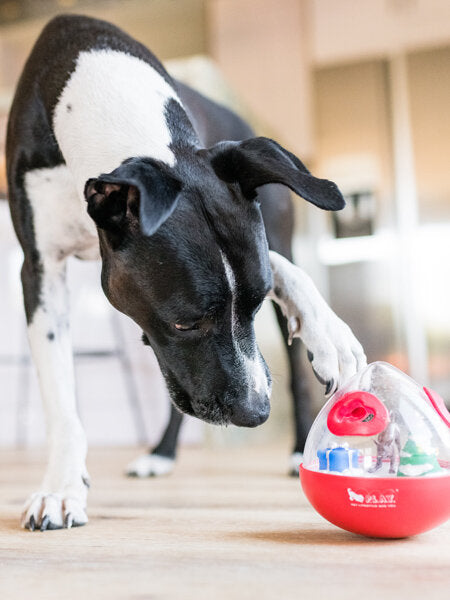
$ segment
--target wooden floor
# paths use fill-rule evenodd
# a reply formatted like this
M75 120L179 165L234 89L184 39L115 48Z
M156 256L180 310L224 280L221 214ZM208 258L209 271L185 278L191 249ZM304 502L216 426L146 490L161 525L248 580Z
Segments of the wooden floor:
M90 496L88 525L81 528L40 533L20 530L18 524L22 502L28 493L36 488L42 471L43 456L24 452L0 452L0 600L94 600L123 598L132 600L183 599L235 599L308 600L316 598L334 600L368 599L427 600L450 598L450 523L419 537L396 541L369 540L340 530L324 521L306 502L298 481L285 477L286 449L278 447L209 451L202 449L182 449L177 471L171 476L162 479L128 480L121 475L124 465L136 454L136 450L91 450L88 464L93 482Z

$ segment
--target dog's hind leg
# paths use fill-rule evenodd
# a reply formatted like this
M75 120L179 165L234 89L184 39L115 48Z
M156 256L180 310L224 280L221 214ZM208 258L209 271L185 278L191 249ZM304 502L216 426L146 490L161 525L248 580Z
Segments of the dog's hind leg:
M127 476L144 477L166 475L172 472L174 467L179 433L183 418L182 413L175 408L172 404L169 422L160 441L155 448L148 453L140 456L131 462L126 469Z
M289 474L293 476L298 476L300 463L302 462L305 441L312 423L312 405L311 396L304 369L302 359L302 343L298 338L294 339L291 344L288 343L289 335L287 321L280 308L274 301L273 305L286 348L287 355L290 372L290 389L292 397L294 422L294 445L292 453L289 460Z

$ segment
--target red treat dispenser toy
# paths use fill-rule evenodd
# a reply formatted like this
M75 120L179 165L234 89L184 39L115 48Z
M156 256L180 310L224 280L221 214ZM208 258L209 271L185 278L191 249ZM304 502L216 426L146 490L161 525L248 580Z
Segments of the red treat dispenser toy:
M305 447L304 460L300 468L300 478L304 492L315 509L330 522L349 531L372 537L397 538L409 536L424 532L446 521L450 516L450 416L443 401L436 392L421 387L411 378L387 363L374 362L357 374L341 389L336 392L319 413L311 429Z

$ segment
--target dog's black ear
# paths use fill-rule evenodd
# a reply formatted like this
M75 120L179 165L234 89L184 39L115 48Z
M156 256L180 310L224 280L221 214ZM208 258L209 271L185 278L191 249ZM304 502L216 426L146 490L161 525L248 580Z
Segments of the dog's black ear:
M323 209L330 210L340 210L345 206L345 202L336 184L331 181L314 177L297 157L273 140L263 137L257 137L238 142L221 142L208 149L198 150L199 154L207 157L219 178L229 183L238 183L245 197L253 200L256 196L256 189L260 186L271 183L279 183L287 186L304 199Z
M88 205L88 212L99 228L114 233L120 232L124 227L128 217L133 216L138 218L142 232L149 236L153 234L171 214L175 208L181 188L181 182L172 174L167 166L151 159L141 158L133 158L125 162L109 174L103 174L86 182L84 194Z

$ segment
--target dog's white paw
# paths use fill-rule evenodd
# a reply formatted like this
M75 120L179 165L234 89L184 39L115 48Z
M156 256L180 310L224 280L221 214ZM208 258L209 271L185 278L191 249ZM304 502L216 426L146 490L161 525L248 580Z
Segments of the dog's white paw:
M175 460L170 458L155 454L146 454L138 457L129 464L126 469L126 475L134 477L147 477L167 475L171 473L174 468Z
M277 253L270 251L270 257L274 281L274 285L269 297L279 304L288 322L290 338L300 337L308 350L308 356L317 377L326 387L326 395L331 394L368 363L362 347L347 324L342 321L331 309L320 294L309 276L302 270Z
M50 493L38 492L31 495L25 505L22 517L21 523L23 527L32 531L37 530L41 531L75 527L84 525L89 521L85 509L86 507L84 499L59 493Z
M297 477L299 476L299 469L300 465L303 461L303 453L299 452L295 452L290 455L289 460L289 475Z
M305 329L304 342L308 349L308 357L317 378L326 385L326 394L330 395L343 385L357 372L367 365L367 360L363 349L347 324L345 323L326 305L327 310L323 314L317 327L310 323Z

